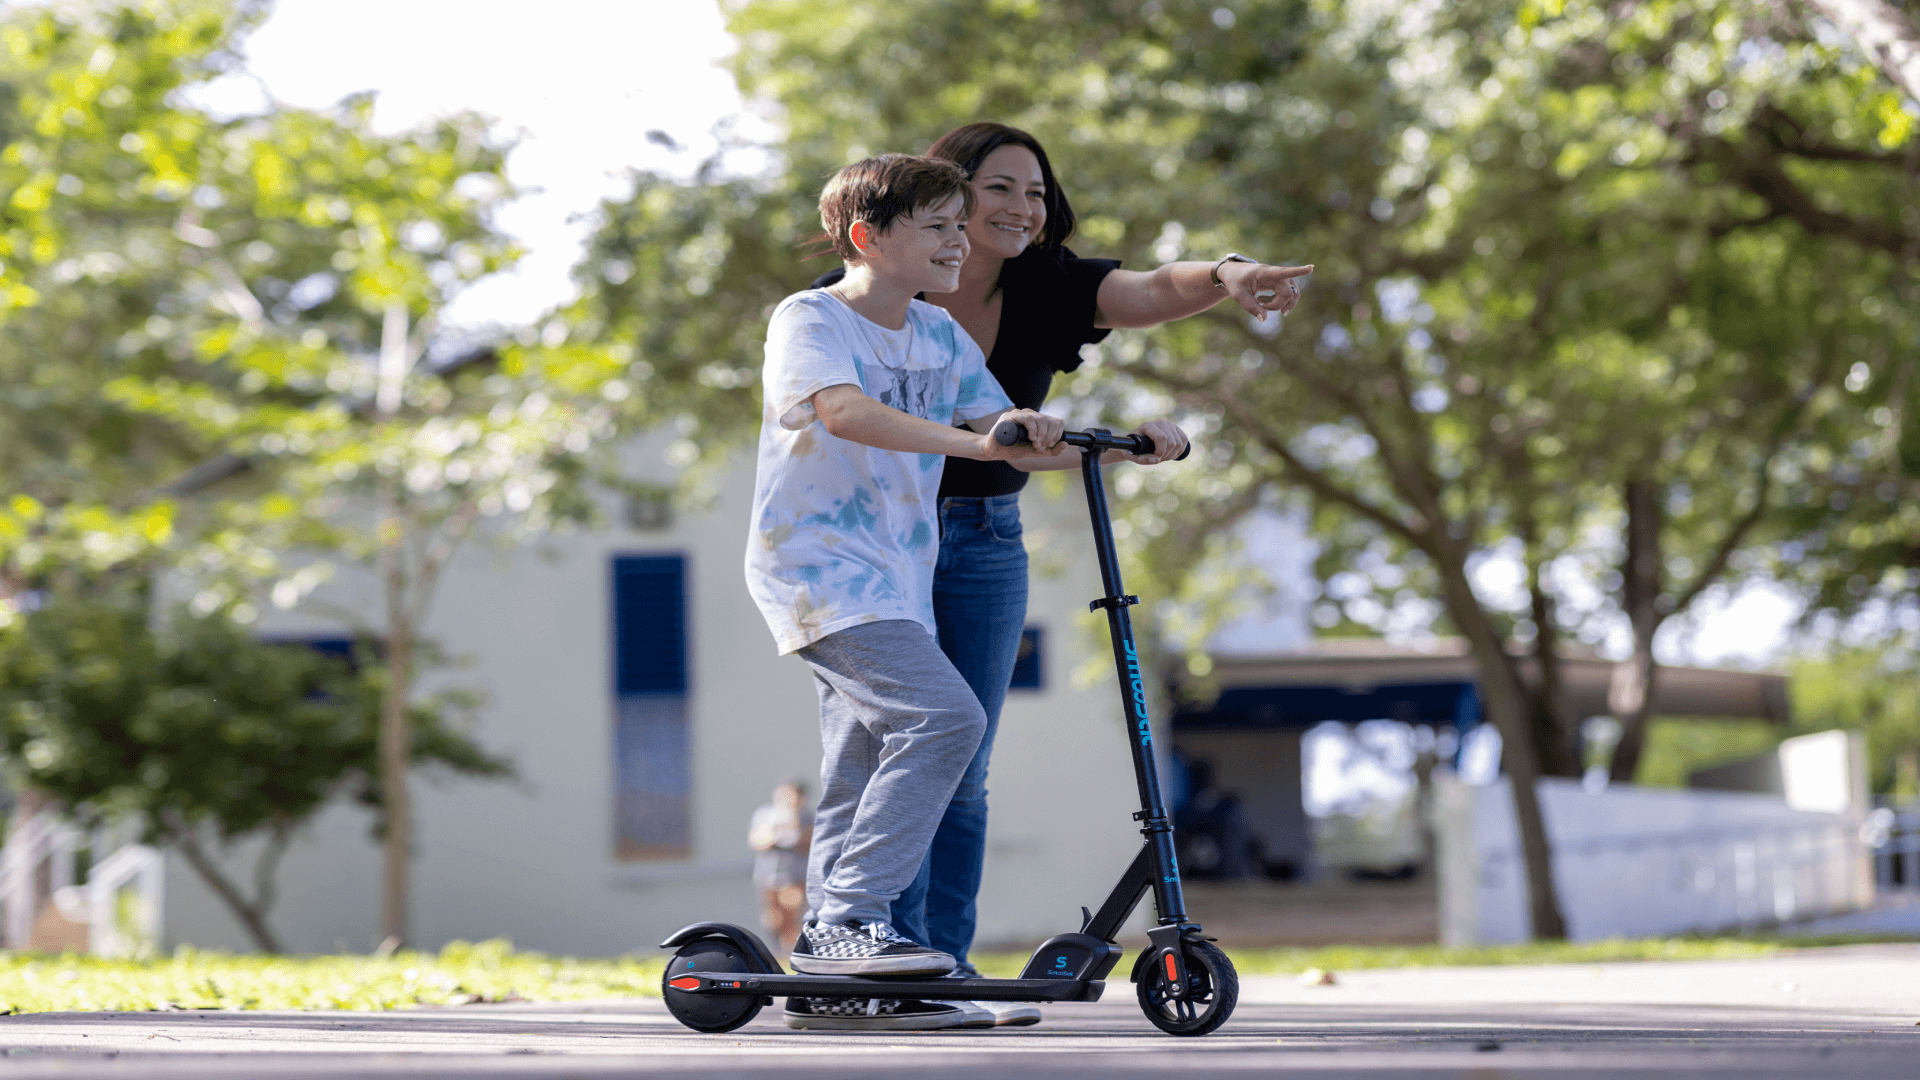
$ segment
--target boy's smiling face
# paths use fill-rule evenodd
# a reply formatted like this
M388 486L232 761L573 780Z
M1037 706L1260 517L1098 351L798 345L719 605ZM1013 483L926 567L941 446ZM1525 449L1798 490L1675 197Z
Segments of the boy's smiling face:
M955 292L959 285L960 268L970 250L966 233L965 202L958 193L939 206L924 206L894 220L884 232L865 222L855 222L850 237L862 254L861 264L869 268L876 279L910 294Z

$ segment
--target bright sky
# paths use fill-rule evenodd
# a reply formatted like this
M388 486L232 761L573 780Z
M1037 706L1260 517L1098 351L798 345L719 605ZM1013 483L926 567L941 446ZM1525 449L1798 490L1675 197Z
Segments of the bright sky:
M516 272L478 287L459 300L448 318L460 323L526 323L572 295L567 273L580 254L587 225L572 219L625 188L619 177L629 167L685 172L714 149L713 126L743 108L732 77L717 64L734 50L715 0L540 0L534 3L487 0L279 0L273 15L245 46L251 72L278 100L304 107L326 106L355 91L377 90L376 123L385 131L409 128L458 110L476 110L522 138L509 161L509 174L521 187L538 188L502 215L501 223L529 251ZM202 98L240 111L259 101L259 87L244 80L230 80ZM688 150L677 154L645 138L649 130L662 130Z

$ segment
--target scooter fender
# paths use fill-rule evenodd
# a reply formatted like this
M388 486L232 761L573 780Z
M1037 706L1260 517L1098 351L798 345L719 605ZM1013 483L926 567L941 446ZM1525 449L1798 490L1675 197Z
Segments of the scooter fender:
M1190 925L1183 928L1169 927L1156 927L1149 930L1150 945L1138 954L1130 972L1129 981L1137 985L1147 965L1165 954L1178 941L1209 941L1214 939L1204 937L1200 926ZM1176 963L1184 971L1184 957L1178 957Z
M702 922L688 925L677 931L661 943L661 949L677 949L698 940L713 938L726 940L758 965L758 974L785 974L784 970L759 937L751 931L733 924L714 922Z

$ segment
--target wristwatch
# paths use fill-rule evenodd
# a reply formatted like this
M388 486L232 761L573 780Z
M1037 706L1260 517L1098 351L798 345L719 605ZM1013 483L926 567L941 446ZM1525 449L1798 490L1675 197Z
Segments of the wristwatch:
M1225 286L1219 275L1220 268L1227 262L1239 262L1255 264L1256 260L1237 253L1229 253L1217 260L1210 272L1211 281L1216 288L1224 289Z

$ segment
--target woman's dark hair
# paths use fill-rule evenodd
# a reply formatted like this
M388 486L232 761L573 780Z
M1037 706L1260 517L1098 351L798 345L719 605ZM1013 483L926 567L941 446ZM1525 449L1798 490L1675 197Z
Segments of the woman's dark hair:
M945 134L928 150L927 156L945 159L959 165L970 181L992 151L1009 144L1020 145L1031 151L1038 161L1045 187L1043 202L1046 212L1046 223L1033 246L1043 249L1053 249L1065 244L1074 232L1076 221L1075 215L1053 172L1047 153L1037 139L1026 131L996 122L984 121L964 125Z

